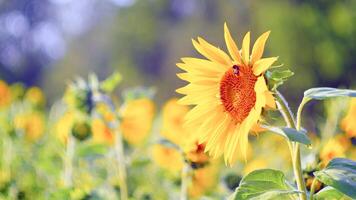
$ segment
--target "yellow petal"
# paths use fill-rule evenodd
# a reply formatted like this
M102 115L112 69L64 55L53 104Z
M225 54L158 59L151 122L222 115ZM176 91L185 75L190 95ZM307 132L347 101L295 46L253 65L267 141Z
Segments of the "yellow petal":
M185 57L180 59L188 66L192 68L194 68L198 70L206 70L218 73L224 73L226 70L227 66L223 65L219 63L208 60L196 58Z
M259 76L261 77L258 77L257 81L256 81L254 89L256 93L263 93L264 91L268 91L268 88L266 84L265 78L263 76Z
M198 83L210 85L217 85L220 79L219 77L207 77L203 75L198 75L190 73L178 73L177 75L179 78L188 82L194 83Z
M216 95L215 91L211 91L211 92L204 93L203 95L197 95L195 94L187 95L178 100L178 103L184 105L197 105L207 101L209 102L213 102L216 101Z
M199 94L205 91L216 90L217 94L219 90L219 88L215 86L198 85L194 84L190 83L192 84L189 84L176 90L177 93L182 94L199 93Z
M261 112L261 108L253 108L250 112L248 116L241 124L241 128L239 132L240 136L239 141L240 153L245 159L245 161L247 157L248 141L248 134L251 130L254 124L257 123L257 122L260 117ZM232 160L232 162L236 161L234 160ZM229 163L232 164L234 164L233 163Z
M211 136L213 131L216 126L215 125L218 121L222 119L224 113L222 111L222 107L216 107L212 113L213 114L207 115L206 116L204 122L201 124L197 130L197 134L199 135L199 143L206 143L209 139ZM205 153L207 150L208 149L205 149Z
M232 37L228 28L227 24L225 22L224 27L224 36L227 48L231 56L235 62L237 62L238 65L242 65L243 64L242 59L240 53L236 44L232 38Z
M276 106L275 99L272 92L268 91L265 91L266 101L266 105L267 107L272 109L276 109Z
M212 111L216 111L217 107L213 105L205 104L206 105L199 104L189 111L184 117L184 126L189 126L189 123L193 122L199 119L199 118L206 119L204 118L209 115L206 114L215 113Z
M242 48L242 58L245 65L249 65L249 59L250 43L250 32L247 32L243 39Z
M231 61L229 57L228 57L226 53L210 44L204 40L202 38L198 37L198 42L194 40L192 40L193 44L197 51L210 60L213 61L217 62L221 64L229 66L231 65Z
M217 146L217 144L221 135L225 133L225 131L228 127L230 122L230 116L227 115L229 114L224 114L223 118L220 124L218 124L216 123L215 129L211 135L211 136L205 147L206 151L208 151L212 149Z
M232 137L232 142L231 140L229 146L229 150L226 155L225 153L225 157L224 159L226 163L230 166L232 166L233 165L235 160L237 159L237 155L239 152L238 148L239 142L241 135L241 125L240 125L235 128L234 132L233 132L229 134L232 134L231 139Z
M192 67L191 65L188 65L184 63L177 63L176 65L181 69L186 71L186 72L190 73L194 75L210 77L219 77L219 79L222 75L222 73L218 72L218 73L213 71L204 69L204 70L197 69L196 67Z
M253 47L251 57L251 65L253 65L257 60L261 59L262 56L264 51L264 47L270 33L270 31L266 31L268 32L263 33L256 41Z
M230 128L227 138L227 140L225 144L224 151L225 151L224 160L226 165L229 165L231 159L230 158L234 156L235 150L236 149L238 144L239 136L238 132L240 128L240 125L238 124L236 125L232 125Z
M265 72L278 58L279 57L271 57L269 58L265 58L261 59L254 63L253 68L254 75L258 76Z

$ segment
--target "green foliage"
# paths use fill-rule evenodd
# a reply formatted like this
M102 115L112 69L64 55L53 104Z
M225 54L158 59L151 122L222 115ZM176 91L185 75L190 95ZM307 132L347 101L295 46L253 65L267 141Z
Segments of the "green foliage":
M314 199L317 200L351 200L351 198L345 195L332 187L328 186L319 191L318 193L314 195Z
M77 147L76 154L79 157L97 156L101 156L105 155L108 151L108 149L107 145L101 144L84 143Z
M320 171L314 172L315 177L320 181L325 184L331 186L336 189L349 196L352 198L356 198L356 162L347 159L341 158L332 159L326 167L326 168Z
M274 200L295 200L298 198L297 194L299 193L287 183L283 172L277 170L269 169L260 169L262 170L257 170L250 173L244 177L240 183L240 186L236 190L234 194L228 199L233 200L269 200L273 199Z
M356 90L345 89L341 89L326 87L320 87L318 88L313 88L309 89L304 92L304 97L307 98L311 99L322 100L327 98L338 97L356 97Z
M106 79L100 83L100 87L104 92L108 93L112 93L122 80L122 76L119 72L115 72Z
M274 133L276 133L286 138L291 141L296 142L298 142L307 145L311 145L311 141L307 135L305 130L301 130L299 131L295 129L286 127L278 127L264 126L264 128L266 128Z
M282 69L278 69L276 70L268 71L267 70L266 75L268 82L269 85L272 90L275 90L292 76L295 75L293 74L295 73L288 69L280 70Z

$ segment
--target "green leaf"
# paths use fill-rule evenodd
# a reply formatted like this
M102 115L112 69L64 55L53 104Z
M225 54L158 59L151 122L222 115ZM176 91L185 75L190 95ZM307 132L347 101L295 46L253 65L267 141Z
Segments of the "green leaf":
M336 189L352 198L356 199L356 162L347 159L341 158L332 159L326 167L326 168L320 171L314 172L315 177L320 181L325 184L331 186Z
M76 153L78 157L96 156L100 156L105 154L108 150L107 145L101 144L93 144L87 143L89 144L83 144L77 147L77 149Z
M321 87L317 88L313 88L309 89L304 92L304 97L307 98L319 100L322 100L327 98L338 97L356 97L356 92L355 90L345 89L341 89L326 87Z
M102 83L101 81L100 87L102 90L108 93L110 93L114 91L114 90L119 84L122 80L122 77L120 73L119 72L115 72L105 80Z
M265 128L284 137L285 137L291 141L298 142L307 145L311 145L311 141L307 135L305 130L301 130L299 131L295 129L286 127L280 127L262 126Z
M285 82L290 77L294 75L294 74L295 73L288 69L280 70L282 69L276 69L278 70L268 71L266 72L266 76L268 80L269 85L271 86L272 90L274 90Z
M321 190L316 194L314 195L314 199L317 200L351 200L351 198L345 195L339 191L332 187L328 186Z
M262 170L257 170L250 173L243 178L239 186L233 194L228 198L231 200L280 200L294 200L298 199L298 195L299 191L297 191L293 188L286 182L284 174L280 171L271 169L260 169Z

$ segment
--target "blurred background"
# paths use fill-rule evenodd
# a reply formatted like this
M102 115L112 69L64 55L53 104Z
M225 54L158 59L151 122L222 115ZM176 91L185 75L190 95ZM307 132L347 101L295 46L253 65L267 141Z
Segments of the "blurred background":
M292 106L301 100L302 91L310 87L324 86L355 88L356 60L356 15L356 1L348 0L339 1L325 0L308 1L300 0L287 1L271 0L262 1L236 0L217 1L211 0L86 0L79 1L71 0L0 0L0 78L10 83L21 81L28 86L36 85L44 89L49 105L63 93L66 83L78 76L85 76L91 72L97 73L100 78L104 78L116 70L123 74L124 80L121 87L143 85L156 87L158 91L156 99L159 104L169 97L175 96L174 89L185 84L174 77L178 70L175 65L182 56L198 56L191 43L191 38L201 36L224 49L226 48L223 39L223 22L227 22L239 45L246 31L252 31L252 40L267 30L272 30L265 56L280 56L279 62L296 73L281 89L283 91L288 88L287 96L294 100Z
M173 97L179 97L174 90L184 85L175 75L180 70L175 66L182 56L199 57L190 40L199 36L225 50L223 26L226 21L239 47L245 32L251 31L253 41L266 30L272 31L265 50L265 57L280 56L277 65L282 64L296 73L280 89L289 101L294 112L307 88L324 86L356 89L356 0L350 0L288 0L227 0L223 1L211 0L0 0L0 199L68 199L63 196L69 194L72 199L101 199L95 196L115 199L121 192L116 166L117 158L113 146L118 145L117 133L121 131L124 138L124 155L127 161L128 193L134 199L177 199L181 183L180 173L187 160L173 145L181 145L181 135L190 131L182 128L183 117L189 108L178 105ZM314 101L305 108L303 122L313 142L312 148L302 148L304 175L307 185L312 183L311 173L335 157L347 157L355 160L356 129L355 125L356 99L350 108L345 98L322 103ZM271 134L262 134L258 137L252 137L248 163L241 159L234 168L222 167L222 163L205 160L200 168L190 163L196 173L192 175L191 196L206 194L213 199L223 199L237 187L242 176L254 170L269 167L289 171L286 175L292 180L289 153L282 137ZM77 87L68 87L68 83L79 77L86 77L93 72L102 80L108 77L120 78L116 71L121 73L123 80L113 97L113 102L122 97L117 109L93 104L91 92L79 87L81 82L77 81ZM199 145L187 153L207 159ZM122 95L120 91L137 86L146 86L150 89L137 88ZM272 111L269 117L278 124L283 122ZM89 80L94 86L97 82L93 75ZM164 168L173 169L173 173L166 173ZM152 102L153 91L150 86L157 91ZM120 119L120 126L112 121ZM82 113L78 118L77 106ZM18 81L27 87L22 88Z

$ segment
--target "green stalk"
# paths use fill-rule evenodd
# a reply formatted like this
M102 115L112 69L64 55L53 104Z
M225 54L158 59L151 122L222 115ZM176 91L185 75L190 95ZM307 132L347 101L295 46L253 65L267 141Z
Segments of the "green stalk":
M73 174L73 162L75 147L75 138L70 135L69 135L67 140L66 149L64 160L64 169L63 178L64 186L67 187L71 187L73 184L73 178L72 180Z
M117 130L115 135L116 135L115 145L114 147L116 155L116 160L118 165L119 173L119 180L120 192L121 200L127 200L128 198L128 191L126 181L126 176L127 178L126 171L125 162L124 151L121 133Z
M112 126L112 130L114 131L116 138L115 136L114 150L116 155L115 159L117 163L119 174L119 180L120 194L121 200L128 200L128 189L126 181L127 177L126 168L126 161L124 152L124 148L122 135L120 131L119 132L120 124L120 120L116 115L116 120ZM115 105L110 97L110 96L104 94L100 94L100 100L97 102L102 102L107 104L110 108L113 113L116 113L116 109Z
M310 200L313 200L313 196L315 192L315 187L317 182L318 182L316 178L314 177L311 187L310 194Z
M304 182L302 174L301 164L300 147L299 143L287 141L289 148L291 152L292 161L294 174L296 181L298 189L298 190L302 192L299 196L301 200L307 200L305 183ZM293 114L289 108L288 105L287 101L285 99L282 94L277 91L276 93L277 95L277 104L278 108L285 120L288 126L295 129L300 130L301 126L300 125L301 121L300 119L302 108L305 104L304 99L298 109L297 119L296 123L293 116Z
M189 175L190 167L188 163L185 163L182 170L181 177L181 187L180 200L188 200L188 189Z

